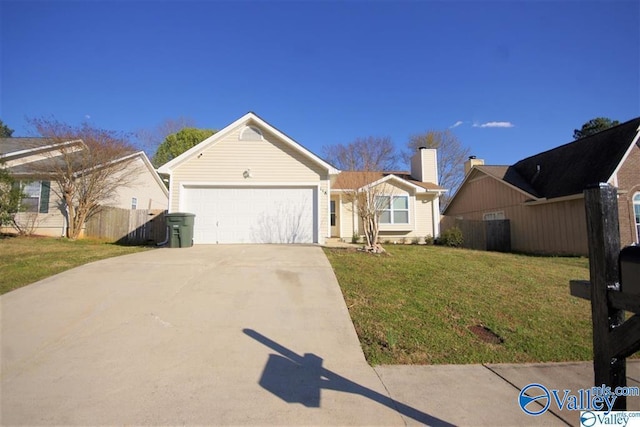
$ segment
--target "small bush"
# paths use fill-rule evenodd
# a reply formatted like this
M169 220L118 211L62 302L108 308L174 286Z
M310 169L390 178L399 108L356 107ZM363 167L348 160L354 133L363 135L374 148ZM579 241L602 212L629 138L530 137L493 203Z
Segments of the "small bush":
M435 241L435 240L432 235L428 235L424 237L424 241L425 245L434 245Z
M412 242L412 244L417 245L420 243L420 238L416 236L417 237L413 237Z
M352 236L351 243L355 244L359 243L360 239L360 237L355 231Z
M438 240L438 244L445 246L452 247L461 247L464 241L462 231L457 227L452 227L442 232L440 237Z

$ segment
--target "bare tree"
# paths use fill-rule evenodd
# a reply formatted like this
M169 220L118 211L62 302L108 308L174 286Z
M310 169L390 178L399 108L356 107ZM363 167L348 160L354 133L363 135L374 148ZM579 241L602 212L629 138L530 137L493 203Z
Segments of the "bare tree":
M123 135L113 131L98 129L86 124L76 127L51 119L35 119L30 121L39 135L49 140L51 145L55 144L56 149L45 152L43 161L30 163L30 171L36 178L51 180L51 190L63 201L68 223L67 237L71 239L78 238L86 221L99 210L100 206L113 200L119 188L131 186L138 176L137 169L130 167L135 149Z
M364 250L368 252L377 253L385 252L379 242L379 236L380 218L384 210L388 208L394 193L393 188L380 180L384 179L382 174L376 173L368 173L364 171L353 172L350 177L351 183L350 188L345 190L344 193L347 201L351 202L352 209L355 211L362 225L362 231L366 239Z
M359 138L346 145L340 144L323 147L324 154L327 160L343 171L338 178L338 185L344 197L358 217L366 241L365 250L369 252L378 253L385 252L378 241L380 217L391 201L393 187L386 184L384 171L391 171L397 166L398 154L396 148L389 137L368 137L366 138Z
M350 171L377 171L392 170L397 167L399 157L395 146L389 137L371 137L359 138L348 144L336 144L323 147L323 152L325 159L339 169Z
M196 126L195 120L187 117L179 117L175 119L168 118L163 120L156 126L150 129L140 129L135 132L135 137L138 144L148 155L151 158L161 144L169 135L174 134L186 128L195 128Z
M470 151L468 147L463 146L454 133L449 130L440 131L436 130L430 130L423 133L411 136L407 145L407 150L403 153L403 157L406 163L410 164L411 157L420 147L424 147L438 150L438 173L439 181L438 185L449 190L441 196L441 208L444 209L451 194L455 194L455 191L462 182L464 178L464 163L467 159Z

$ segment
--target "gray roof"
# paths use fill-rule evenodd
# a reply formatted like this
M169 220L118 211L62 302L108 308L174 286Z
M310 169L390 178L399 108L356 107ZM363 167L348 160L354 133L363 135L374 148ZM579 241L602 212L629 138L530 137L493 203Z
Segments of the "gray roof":
M640 117L634 119L595 134L521 160L510 166L492 166L488 165L474 166L479 170L510 184L537 198L553 198L581 194L588 186L609 180L629 149L640 128ZM640 147L640 141L635 143Z
M550 199L570 195L581 194L588 186L609 180L631 146L640 126L640 117L634 119L595 134L521 160L512 166L513 172L517 174L534 189L537 196ZM640 147L640 141L635 143Z
M36 149L37 148L42 147L53 144L53 140L46 138L17 137L11 137L9 138L0 138L0 155L5 155L16 152L24 150Z

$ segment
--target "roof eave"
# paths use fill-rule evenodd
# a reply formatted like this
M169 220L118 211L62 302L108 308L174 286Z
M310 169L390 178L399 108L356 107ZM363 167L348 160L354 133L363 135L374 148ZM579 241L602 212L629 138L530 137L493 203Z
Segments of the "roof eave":
M190 158L206 149L210 145L216 143L233 130L239 126L253 122L267 129L292 148L302 154L310 160L322 167L326 169L329 175L338 175L341 171L329 164L276 128L265 121L253 112L249 112L203 141L199 143L195 146L158 168L159 173L171 175L173 169Z

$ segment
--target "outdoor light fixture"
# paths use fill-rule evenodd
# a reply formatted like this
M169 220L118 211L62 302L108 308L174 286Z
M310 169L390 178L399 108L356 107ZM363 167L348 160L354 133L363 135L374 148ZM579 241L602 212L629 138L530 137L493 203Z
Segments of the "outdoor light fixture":
M245 179L253 177L252 176L251 171L250 169L246 169L243 173L243 176Z

